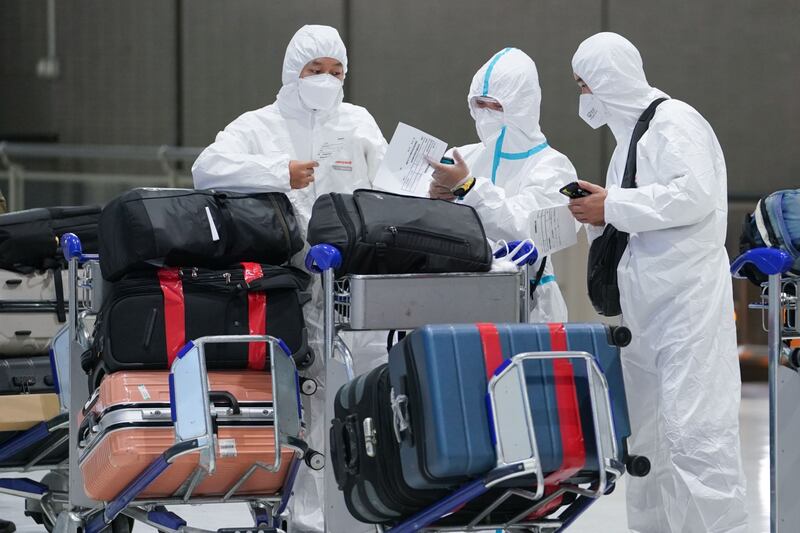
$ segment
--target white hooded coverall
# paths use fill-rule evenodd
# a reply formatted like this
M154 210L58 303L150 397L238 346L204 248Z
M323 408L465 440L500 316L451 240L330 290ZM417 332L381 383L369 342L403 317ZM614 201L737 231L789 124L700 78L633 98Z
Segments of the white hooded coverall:
M529 213L538 208L567 204L567 198L558 192L561 187L576 180L576 171L568 158L548 145L539 125L541 94L537 70L534 62L527 54L515 48L506 48L496 54L479 69L473 78L468 96L468 104L472 117L477 121L484 111L476 108L474 98L482 96L496 99L503 106L502 121L490 135L480 126L477 132L482 142L458 148L476 181L475 185L463 199L463 203L474 207L481 218L488 238L494 241L502 239L508 241L530 238ZM567 308L553 273L552 258L549 258L531 307L530 322L566 322ZM532 269L537 272L541 259Z
M582 42L572 60L573 69L605 107L608 122L617 142L606 177L605 221L630 235L629 245L617 268L624 322L633 333L633 342L623 352L623 365L633 434L629 446L630 453L649 457L653 469L645 478L628 478L627 496L629 528L638 533L660 533L745 532L746 528L745 480L741 461L738 419L741 389L729 263L724 245L727 226L727 182L724 156L711 126L697 111L685 103L672 99L660 104L647 131L638 143L636 188L620 189L628 148L636 120L654 99L667 96L647 83L639 51L627 40L614 33L600 33ZM594 238L602 232L602 228L591 228Z
M298 80L303 67L314 59L328 57L339 60L347 71L347 59L345 47L337 31L332 27L308 25L301 28L291 40L287 48L283 65L282 84L276 102L263 108L245 113L230 123L202 153L192 167L195 188L215 188L249 193L270 191L286 193L291 200L300 226L305 234L315 200L321 195L332 192L347 193L359 188L369 188L386 150L386 142L374 119L365 108L342 102L343 92L332 109L313 111L304 104L298 93ZM304 308L310 343L317 356L315 364L304 374L318 381L318 391L306 401L305 419L309 432L307 440L312 449L323 451L326 426L324 418L325 398L322 343L322 298L319 277L315 275L312 287L312 300ZM322 503L324 473L309 470L304 463L298 475L290 505L292 512L292 531L323 531ZM386 335L342 335L356 358L371 366L378 357L386 358ZM315 182L303 189L290 189L289 160L314 160L320 163L314 172ZM305 250L292 261L302 266Z

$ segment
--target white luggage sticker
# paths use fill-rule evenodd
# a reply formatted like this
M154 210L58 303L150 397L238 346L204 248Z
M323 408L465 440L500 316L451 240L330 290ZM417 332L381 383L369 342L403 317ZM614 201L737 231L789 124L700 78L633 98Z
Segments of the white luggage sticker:
M143 400L147 400L146 401L151 399L151 397L148 390L145 385L141 384L138 387L139 390Z
M235 439L218 439L219 449L219 455L222 457L236 457L237 455L236 443Z
M211 233L212 241L218 241L220 238L214 221L212 215L208 206L206 206L205 209L210 228Z

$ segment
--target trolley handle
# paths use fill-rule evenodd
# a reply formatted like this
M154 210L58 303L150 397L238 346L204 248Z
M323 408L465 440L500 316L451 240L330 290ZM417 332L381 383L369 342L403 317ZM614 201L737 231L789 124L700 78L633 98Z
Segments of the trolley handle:
M743 278L740 272L743 267L748 264L752 264L760 271L767 276L783 274L787 272L791 269L793 262L791 256L786 252L782 250L774 248L754 248L746 252L735 259L730 268L732 275L737 278Z
M341 253L335 246L328 244L318 244L311 247L305 258L305 265L307 270L314 273L320 274L327 270L339 268L342 264L342 257Z
M99 254L84 254L82 250L82 245L79 237L73 233L64 233L59 240L62 253L67 261L68 262L72 259L77 259L79 264L92 260L99 260Z

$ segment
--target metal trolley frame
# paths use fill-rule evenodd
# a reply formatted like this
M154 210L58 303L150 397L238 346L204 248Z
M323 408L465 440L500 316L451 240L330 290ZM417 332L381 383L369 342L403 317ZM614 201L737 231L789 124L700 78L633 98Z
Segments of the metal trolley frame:
M462 487L449 496L385 532L392 533L463 531L520 531L546 533L561 531L575 520L597 498L613 490L614 482L625 472L625 466L620 462L607 382L593 356L584 352L518 353L488 384L488 401L497 406L501 397L503 408L491 408L498 460L497 466L484 477ZM495 274L475 274L347 276L337 280L333 272L342 262L337 248L322 244L312 247L306 261L308 268L322 275L324 314L324 356L328 391L335 391L353 377L352 354L337 332L344 330L412 329L429 323L490 322L527 322L529 307L527 266L517 273ZM527 361L566 359L586 366L596 437L597 461L601 467L596 481L578 486L565 484L545 496L544 475L541 466L523 368ZM521 476L536 478L531 490L509 489L496 501L466 524L436 526L437 521L504 481ZM371 526L355 521L346 510L341 492L337 488L331 468L326 469L325 511L326 531L335 532L385 531L381 526ZM520 498L531 501L527 509L505 523L490 523L486 517L508 498ZM555 519L527 519L569 491L579 496ZM333 418L333 393L326 396L326 413L329 420ZM326 455L331 450L326 431Z
M740 271L745 264L752 264L768 277L768 282L763 284L760 300L750 305L750 309L762 310L762 324L768 335L769 414L770 472L770 533L786 533L796 531L800 520L800 509L794 496L800 471L800 447L796 446L800 438L800 411L797 407L800 396L800 348L789 348L787 341L800 339L800 318L798 314L798 297L800 293L800 277L789 274L792 263L791 257L782 250L770 248L757 248L745 252L732 263L731 272L736 277L741 277Z
M110 527L116 532L129 530L134 519L166 533L213 533L209 531L188 526L185 520L167 510L166 505L242 502L249 506L255 525L223 529L218 532L283 532L281 517L287 506L300 462L307 454L300 401L300 387L294 360L283 342L270 336L243 335L202 337L186 343L170 369L170 410L176 433L176 442L153 462L112 500L107 502L92 501L85 493L79 462L80 447L79 416L68 417L70 452L68 470L68 490L57 490L40 483L24 480L17 487L19 495L50 502L48 518L57 533L98 533ZM276 453L274 464L256 463L220 497L193 497L194 490L206 476L213 475L216 467L216 428L212 421L217 413L209 397L204 351L206 344L260 342L268 345L271 373L264 376L271 380L273 395L272 412ZM86 375L81 367L81 355L88 346L88 336L83 334L81 325L89 316L91 309L79 313L78 307L70 304L68 316L69 366L69 412L80 413L89 397ZM79 289L95 292L95 304L100 298L102 279L78 278L79 265L96 266L97 256L83 254L79 239L70 233L62 236L62 247L69 264L69 302L76 302ZM199 452L199 465L171 498L139 498L145 489L180 456ZM237 490L260 468L274 473L280 469L284 449L292 452L292 460L284 487L281 493L261 496L236 494Z

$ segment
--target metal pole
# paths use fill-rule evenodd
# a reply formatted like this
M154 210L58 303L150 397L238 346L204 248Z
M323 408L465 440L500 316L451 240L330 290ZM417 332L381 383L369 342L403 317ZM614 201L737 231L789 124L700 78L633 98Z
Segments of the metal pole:
M324 324L323 328L324 338L324 364L327 365L329 360L333 357L335 329L334 328L334 289L333 285L334 281L334 270L329 268L323 272L322 280L324 299Z
M525 264L523 273L524 277L522 285L522 307L521 307L523 315L520 322L523 323L528 323L530 320L531 305L530 292L530 265Z
M778 419L778 371L780 366L781 346L781 313L782 309L781 300L781 274L769 275L768 294L768 332L769 358L768 362L769 384L769 405L770 415L769 419L770 431L769 439L770 453L770 529L771 533L776 533L778 512L776 471L777 465Z

